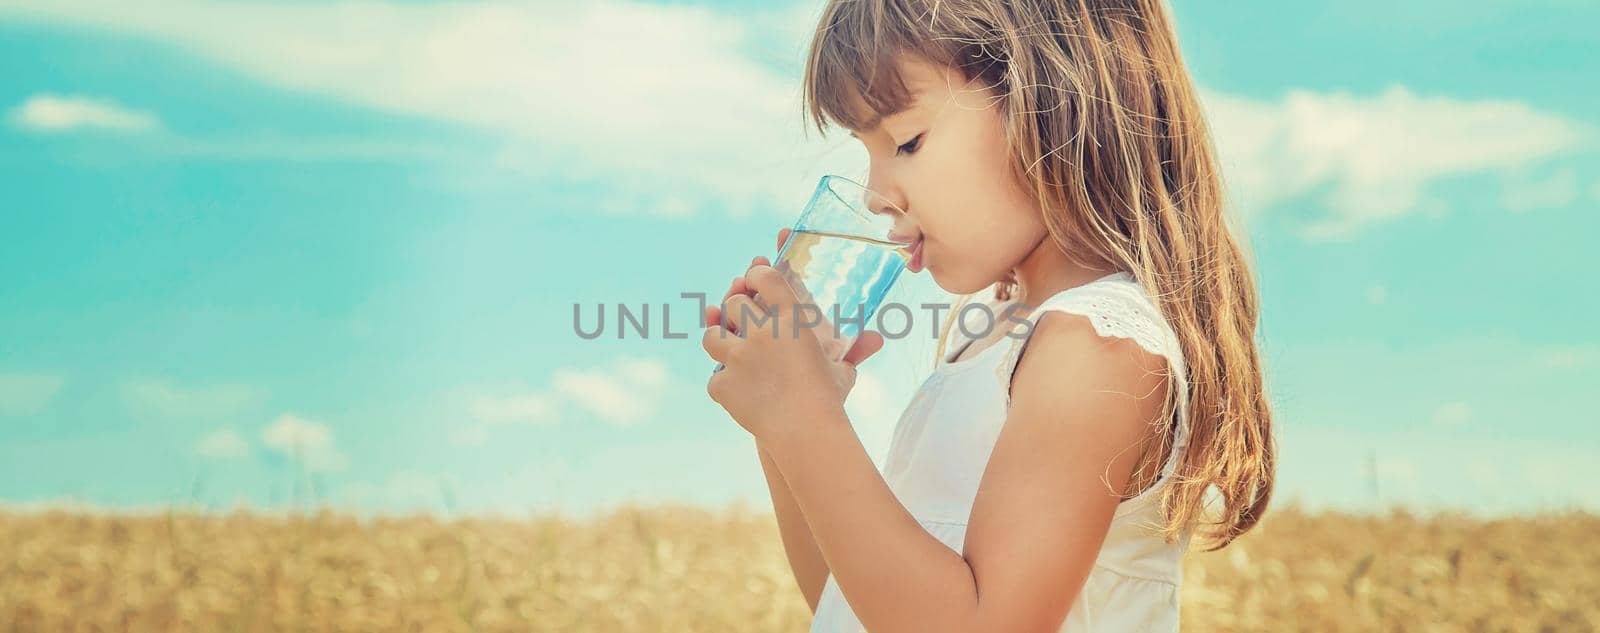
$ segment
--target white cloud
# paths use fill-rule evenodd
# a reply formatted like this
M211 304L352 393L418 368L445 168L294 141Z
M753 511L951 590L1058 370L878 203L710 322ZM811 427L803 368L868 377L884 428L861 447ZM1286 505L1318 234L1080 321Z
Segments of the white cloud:
M129 109L110 100L81 96L69 96L41 93L30 97L10 111L8 118L14 127L35 132L56 133L98 129L125 132L138 132L154 130L160 127L159 119L152 114Z
M307 470L316 471L343 470L347 465L346 457L335 448L333 435L327 426L289 414L283 414L262 431L262 441L268 447L303 465Z
M797 67L817 9L804 5L734 15L698 6L665 6L618 0L582 3L330 3L202 2L198 0L82 1L16 0L0 7L0 14L105 29L170 43L269 84L389 112L458 123L501 139L487 167L455 176L504 182L538 178L603 185L604 198L586 201L585 211L691 218L707 205L724 204L738 214L763 207L789 214L823 170L852 174L864 166L862 154L848 138L825 142L804 139ZM1245 216L1296 197L1311 196L1327 211L1301 227L1308 238L1347 237L1367 226L1442 206L1429 197L1429 185L1438 179L1523 168L1579 146L1594 136L1589 127L1514 100L1468 100L1420 95L1398 84L1372 96L1294 90L1272 102L1208 92L1205 97L1234 203ZM1513 192L1511 207L1529 201Z
M613 364L610 369L561 369L556 371L552 380L553 387L562 397L606 422L618 425L634 424L659 412L659 400L665 395L668 378L665 363L654 359L624 359Z
M185 417L224 417L236 414L261 401L265 397L261 391L247 386L234 384L197 387L183 387L163 379L131 380L122 383L120 390L123 400L129 407L142 412L168 418Z
M477 423L457 427L450 433L450 441L454 444L464 446L484 446L489 440L490 425L483 423Z
M43 411L54 401L65 381L61 376L51 374L10 372L0 372L0 417L34 415Z
M250 452L250 445L239 432L232 428L221 428L208 433L197 440L194 449L196 454L201 457L214 460L226 460L241 459L247 457Z
M666 386L668 382L668 373L665 363L657 359L626 358L619 361L615 364L615 369L619 378L633 387L655 393L661 392Z
M483 396L476 399L471 403L471 413L477 420L492 424L520 424L543 425L552 423L557 420L555 403L549 395L538 393L527 393L507 396Z
M472 422L457 427L451 433L451 441L459 445L480 446L486 443L497 428L516 425L543 427L556 425L573 408L613 425L626 426L646 420L660 411L662 400L670 389L671 379L665 362L655 358L621 357L604 366L557 368L548 384L538 389L503 390L495 391L479 389L462 399Z
M546 392L524 392L502 395L478 395L471 397L467 407L473 421L453 429L450 440L455 444L467 446L482 446L489 440L491 431L496 427L512 425L547 426L556 424L559 420L559 401L554 395Z
M1501 188L1501 205L1508 210L1515 212L1527 212L1540 209L1559 208L1567 206L1576 201L1580 194L1577 174L1572 168L1568 167L1559 170L1545 178L1531 178L1521 174L1507 176L1503 181Z
M1397 84L1376 96L1364 97L1341 92L1321 93L1295 89L1275 103L1213 93L1203 96L1214 129L1230 196L1241 213L1248 217L1271 205L1301 196L1315 195L1329 213L1303 226L1306 237L1329 239L1349 236L1361 228L1438 206L1426 197L1428 184L1438 179L1484 172L1508 173L1571 150L1592 140L1594 131L1582 124L1511 100L1461 100L1445 97L1420 96Z
M453 122L485 131L506 142L492 162L508 174L600 183L614 196L597 206L615 212L687 216L710 203L724 203L737 214L757 208L793 208L809 188L824 154L850 143L803 140L798 81L758 61L753 51L772 42L793 42L781 62L798 63L801 38L811 27L811 10L735 15L695 6L664 6L615 0L579 3L330 3L200 2L195 0L81 1L19 0L0 7L0 14L105 29L169 42L270 84L386 111Z

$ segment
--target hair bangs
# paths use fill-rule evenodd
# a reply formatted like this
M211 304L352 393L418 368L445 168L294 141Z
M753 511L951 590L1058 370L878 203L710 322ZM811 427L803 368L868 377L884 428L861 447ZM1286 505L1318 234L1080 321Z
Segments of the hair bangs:
M830 122L852 131L871 131L883 118L910 108L914 97L897 65L905 53L935 58L909 45L919 39L913 29L916 20L906 20L886 6L887 2L858 1L831 3L819 23L804 72L803 85L804 111L819 132L824 132Z

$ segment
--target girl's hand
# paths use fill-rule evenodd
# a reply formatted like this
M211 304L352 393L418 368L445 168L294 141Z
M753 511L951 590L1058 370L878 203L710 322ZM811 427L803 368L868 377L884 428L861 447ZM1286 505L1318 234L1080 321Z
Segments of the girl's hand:
M856 375L854 369L861 363L881 350L885 341L881 334L875 331L863 330L843 358L844 363L850 366L849 379L845 384L845 392L852 390ZM720 305L707 305L705 315L705 325L721 325L732 330L737 331L737 319L731 319L724 323L722 318L723 314ZM748 287L745 277L741 275L733 279L728 290L722 298L721 303L726 304L730 298L736 295L754 296L755 292ZM792 229L783 228L778 231L777 245L780 249ZM757 256L752 261L752 265L771 265L766 256ZM825 318L821 327L829 327Z
M795 304L803 300L765 257L756 257L746 274L734 279L721 305L732 316L748 310L750 319L725 319L719 306L708 306L705 317L708 327L702 342L711 358L724 363L724 369L714 374L706 390L749 432L761 438L778 412L819 411L841 406L857 377L857 365L883 348L883 337L876 332L863 331L840 362L828 361L815 334L810 328L795 329ZM780 247L790 231L784 228L777 236ZM751 326L748 333L736 331L741 321Z

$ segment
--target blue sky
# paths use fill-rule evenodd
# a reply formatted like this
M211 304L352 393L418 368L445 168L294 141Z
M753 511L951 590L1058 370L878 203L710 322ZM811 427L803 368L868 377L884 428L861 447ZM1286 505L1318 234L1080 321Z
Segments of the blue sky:
M819 174L859 172L865 157L850 138L802 136L798 69L816 3L337 4L314 2L4 2L0 5L0 304L0 503L28 505L275 507L318 501L365 512L588 512L627 500L765 504L765 488L749 437L706 398L692 292L719 292L795 213ZM1592 404L1600 378L1595 236L1600 233L1600 118L1599 5L1554 1L1509 3L1176 3L1181 42L1216 131L1236 212L1260 267L1263 351L1282 441L1281 496L1307 506L1368 509L1394 503L1492 513L1600 506L1600 418ZM867 366L848 407L870 454L881 460L894 420L932 358L931 324L922 323ZM573 304L651 304L655 337L583 340L572 329ZM896 287L903 304L947 299L924 275ZM685 339L660 338L661 304Z

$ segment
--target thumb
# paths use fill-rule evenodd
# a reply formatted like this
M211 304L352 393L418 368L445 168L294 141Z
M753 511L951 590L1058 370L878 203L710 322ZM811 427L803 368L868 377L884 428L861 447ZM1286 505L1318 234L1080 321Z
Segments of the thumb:
M854 366L875 354L882 349L885 343L883 336L875 331L866 331L861 334L843 358L843 362L849 365Z

